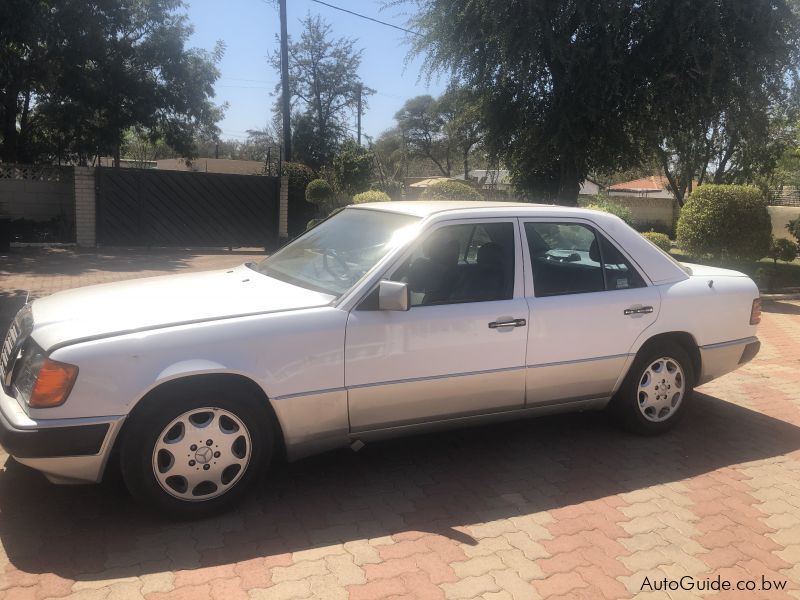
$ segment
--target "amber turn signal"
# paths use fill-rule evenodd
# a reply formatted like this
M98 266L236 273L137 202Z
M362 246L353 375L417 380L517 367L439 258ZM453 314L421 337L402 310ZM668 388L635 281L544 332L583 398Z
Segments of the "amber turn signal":
M756 325L760 323L761 317L761 298L757 298L753 300L751 311L750 320L750 325Z
M78 374L78 367L46 358L40 370L28 403L31 408L46 408L60 405L66 400L73 386Z

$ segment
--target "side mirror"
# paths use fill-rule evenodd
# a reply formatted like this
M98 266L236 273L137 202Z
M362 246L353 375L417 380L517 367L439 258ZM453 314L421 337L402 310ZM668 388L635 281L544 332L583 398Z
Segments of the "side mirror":
M410 306L410 301L408 283L384 280L379 282L378 295L378 306L379 310L399 311L408 311Z

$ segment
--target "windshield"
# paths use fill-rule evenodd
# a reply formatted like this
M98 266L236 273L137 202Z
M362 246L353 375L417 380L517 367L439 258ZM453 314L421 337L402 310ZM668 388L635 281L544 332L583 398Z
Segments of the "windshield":
M346 209L316 226L274 254L252 268L263 274L299 286L334 295L338 297L350 289L390 251L414 234L419 221L418 217L368 209Z

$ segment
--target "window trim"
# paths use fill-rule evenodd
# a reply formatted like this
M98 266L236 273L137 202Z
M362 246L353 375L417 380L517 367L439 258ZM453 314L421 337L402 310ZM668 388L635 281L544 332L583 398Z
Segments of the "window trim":
M644 283L644 287L626 289L642 289L652 287L653 283L640 266L620 245L617 241L594 222L583 218L524 217L519 219L520 223L519 230L522 237L522 250L525 267L525 294L527 298L543 299L584 294L591 294L624 291L624 289L607 289L607 285L604 268L605 264L605 258L602 246L597 236L601 236L620 252L638 274ZM527 223L574 225L583 225L592 231L598 240L604 289L591 292L571 292L542 296L536 296L533 275L533 267L525 227Z

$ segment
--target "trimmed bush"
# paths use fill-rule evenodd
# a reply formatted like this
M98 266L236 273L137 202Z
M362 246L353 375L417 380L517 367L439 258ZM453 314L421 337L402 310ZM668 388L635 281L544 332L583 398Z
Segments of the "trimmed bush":
M774 262L777 266L777 261L790 262L794 261L798 255L798 248L796 243L784 238L773 238L770 250L769 257L773 259Z
M671 242L668 236L662 233L660 233L653 231L641 233L642 236L665 252L669 253L671 246Z
M767 208L767 197L756 187L750 186L705 184L699 187L693 192L682 209L677 228L677 241L679 246L690 254L697 257L707 256L722 261L737 261L756 260L769 254L771 239L771 221Z
M334 191L328 182L323 179L315 179L308 183L305 192L305 197L306 201L319 206L323 206L330 202L334 196Z
M370 190L354 195L352 199L354 204L358 204L376 202L386 202L391 201L390 196L384 192L375 190Z
M786 228L793 237L797 240L798 244L800 244L800 218L792 220L786 225Z
M627 207L599 196L596 196L589 201L585 208L609 213L618 217L631 227L633 224L632 215L631 210Z
M485 200L480 192L467 184L456 180L441 180L426 188L421 195L421 198L425 200L457 200L478 201Z
M314 206L308 204L305 199L305 192L309 183L317 177L312 169L302 163L292 162L282 162L281 175L288 177L288 200L289 210L288 219L289 233L291 237L302 232L309 218L313 217L316 211Z

